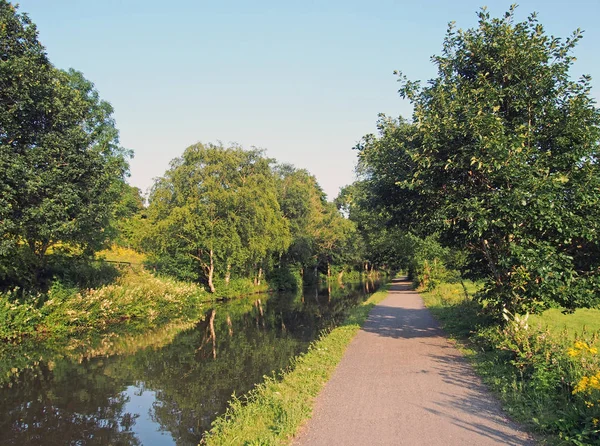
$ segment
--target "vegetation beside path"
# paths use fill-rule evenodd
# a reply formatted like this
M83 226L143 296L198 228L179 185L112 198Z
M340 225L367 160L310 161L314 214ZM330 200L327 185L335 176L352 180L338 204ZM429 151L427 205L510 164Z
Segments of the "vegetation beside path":
M315 398L328 380L341 359L348 345L365 321L372 308L387 296L388 285L376 292L366 301L360 305L351 309L344 323L323 336L311 345L307 353L296 358L288 370L279 375L268 377L244 398L234 397L227 412L213 423L213 427L204 440L202 444L211 445L256 444L265 445L273 445L284 444L293 437L303 422L310 417Z
M540 315L530 316L505 313L505 324L499 324L483 314L481 304L472 298L474 294L481 287L468 281L465 288L459 283L453 284L444 283L433 290L422 294L426 305L440 322L447 333L459 342L465 355L471 362L486 384L495 392L508 414L531 431L541 436L541 444L578 445L600 445L600 363L598 335L599 331L600 310L582 309L572 313L563 313L558 309L550 309Z

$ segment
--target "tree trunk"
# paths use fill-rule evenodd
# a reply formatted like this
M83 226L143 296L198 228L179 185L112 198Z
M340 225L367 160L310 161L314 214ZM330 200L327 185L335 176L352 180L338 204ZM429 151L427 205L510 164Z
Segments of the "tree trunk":
M215 293L216 291L213 281L214 271L214 260L213 251L212 248L209 252L210 258L210 263L208 267L208 285L211 293Z
M262 275L263 271L261 266L258 271L257 278L257 286L260 286L261 282Z
M226 285L229 285L230 281L231 271L231 264L227 264L227 268L225 277L225 281Z
M330 281L331 275L331 267L329 261L327 263L327 274L328 282Z
M337 280L340 286L343 287L343 283L342 278L344 274L344 273L343 269L338 275Z

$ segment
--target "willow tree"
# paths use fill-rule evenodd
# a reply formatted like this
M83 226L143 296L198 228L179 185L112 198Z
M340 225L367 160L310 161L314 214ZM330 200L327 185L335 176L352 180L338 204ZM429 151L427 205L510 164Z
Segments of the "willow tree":
M492 308L508 307L517 310L529 310L547 306L551 300L569 307L597 304L600 285L600 167L598 163L600 114L590 93L591 85L588 75L572 81L568 73L574 60L572 52L582 35L579 30L565 40L546 35L534 14L521 23L514 23L514 7L502 18L491 18L484 8L479 14L479 26L473 29L457 30L451 24L444 42L442 54L433 58L439 74L424 87L402 78L401 95L411 101L414 107L413 125L417 130L418 145L409 144L402 138L402 154L407 157L410 171L395 180L399 189L417 198L419 222L433 231L440 231L446 243L466 248L486 266L488 279L486 299Z
M174 275L204 282L211 292L215 292L215 274L228 280L232 273L242 277L259 277L265 261L274 253L283 252L289 246L289 229L279 207L274 176L271 169L271 159L264 158L259 150L246 151L236 146L226 148L220 145L195 144L186 149L182 157L175 159L163 177L157 180L150 194L148 213L150 228L147 240L147 245L159 267Z

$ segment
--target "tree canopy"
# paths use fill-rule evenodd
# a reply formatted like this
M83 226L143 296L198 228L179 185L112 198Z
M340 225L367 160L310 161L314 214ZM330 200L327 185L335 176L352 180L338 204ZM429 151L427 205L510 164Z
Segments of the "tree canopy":
M185 272L189 279L203 280L214 293L214 280L215 272L222 277L230 273L248 275L253 271L257 273L271 254L285 251L290 243L289 228L279 206L275 181L271 168L272 160L265 158L259 150L245 151L236 146L226 148L220 145L197 144L187 148L182 157L174 160L165 175L156 182L150 195L148 214L153 228L147 242L157 261L162 267L174 274L181 275L178 269Z
M469 251L472 268L480 268L488 279L485 300L491 308L508 307L512 310L540 309L555 301L566 307L596 304L598 300L599 281L600 179L598 152L600 115L590 94L590 77L571 80L569 70L574 60L572 51L583 34L578 30L566 40L547 36L534 14L522 23L515 23L513 6L503 18L491 18L485 8L479 13L479 27L458 31L450 24L441 55L432 58L439 73L423 87L400 74L401 96L410 100L414 107L412 121L380 119L380 137L366 136L358 147L363 177L376 198L399 225L423 234L438 234L444 244Z

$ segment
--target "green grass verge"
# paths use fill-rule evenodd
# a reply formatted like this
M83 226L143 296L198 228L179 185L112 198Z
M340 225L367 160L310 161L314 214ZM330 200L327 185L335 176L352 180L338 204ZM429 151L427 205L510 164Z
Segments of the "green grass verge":
M295 358L288 370L280 374L265 378L264 382L256 386L248 395L241 399L234 396L226 413L215 421L212 428L203 441L207 445L276 445L285 444L294 436L301 425L311 416L314 399L321 390L342 358L347 346L365 321L372 308L387 296L388 286L386 285L361 305L351 309L344 323L340 326L323 335L311 345L307 353Z
M543 329L547 328L553 335L570 343L578 336L587 335L600 332L600 310L596 309L586 309L582 308L577 310L572 313L564 313L559 309L550 309L545 311L540 315L532 315L529 323L533 326L537 326Z

